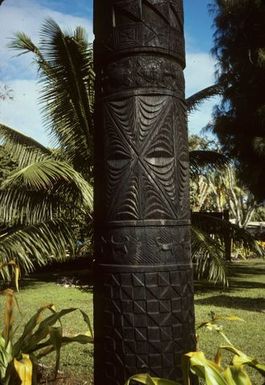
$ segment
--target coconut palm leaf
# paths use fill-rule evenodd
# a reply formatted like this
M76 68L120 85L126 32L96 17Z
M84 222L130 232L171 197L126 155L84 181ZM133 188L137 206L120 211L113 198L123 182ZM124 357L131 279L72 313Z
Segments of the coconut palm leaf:
M246 249L251 250L263 257L263 253L256 241L249 232L223 219L218 218L205 213L197 213L192 213L192 257L195 265L195 272L198 279L204 278L216 282L220 282L227 286L226 270L225 251L223 245L224 236L228 234L235 244L243 245Z
M205 168L207 172L212 171L221 170L228 166L230 161L227 157L222 154L218 153L217 151L205 150L198 150L194 151L190 151L189 153L190 159L190 168L191 176L201 174L204 167Z
M14 34L14 38L12 39L11 40L8 46L9 48L20 51L18 52L20 53L16 56L20 56L25 54L30 53L34 54L33 60L38 66L39 71L41 69L48 74L50 74L52 70L49 66L42 54L39 48L33 42L28 35L27 35L23 32L18 32Z
M22 133L0 123L0 137L6 150L18 164L18 165L22 167L29 164L41 159L52 156L52 152L44 146L35 140L30 137L25 135Z
M43 92L40 100L42 101L44 116L53 135L63 147L72 160L76 170L85 164L91 164L91 159L86 158L91 155L92 133L93 126L92 119L92 107L90 99L91 85L94 75L92 71L92 51L86 43L84 37L81 33L82 29L80 27L75 35L80 41L64 34L55 22L50 19L44 24L41 34L42 38L40 46L45 55L46 62L52 69L52 76L47 77L44 72L41 79L43 87ZM81 155L85 158L82 162L80 159Z
M8 231L0 236L0 262L3 263L14 261L26 271L28 272L38 265L43 265L54 260L63 260L67 258L67 251L71 254L74 248L74 243L71 228L63 221L56 220L34 226L30 226ZM0 272L5 278L6 271Z
M203 89L187 98L186 100L187 108L187 112L189 113L199 107L199 104L210 98L214 96L219 95L222 93L222 85L220 84L215 84Z
M249 232L242 228L234 224L233 224L226 220L216 217L210 215L206 213L202 213L198 212L199 213L192 213L192 224L196 227L202 230L202 231L211 232L211 229L218 234L226 234L228 233L235 243L243 244L245 248L253 251L262 257L262 251L258 245L256 241Z
M210 281L217 282L221 282L225 286L229 285L228 284L226 272L226 265L225 261L223 257L224 254L224 250L221 244L218 240L211 238L211 236L194 225L193 224L191 228L192 236L192 258L194 265L195 274L198 279L202 279L205 278Z
M91 185L77 172L67 163L51 159L47 159L42 161L33 163L22 169L16 170L9 175L2 185L0 192L0 210L2 217L6 222L10 222L11 218L14 218L14 214L21 220L27 223L35 223L42 220L46 220L48 217L53 218L53 213L60 213L63 207L67 207L67 202L70 207L80 206L83 211L92 211L93 201L93 191Z
M21 189L12 189L10 190L0 190L0 215L2 223L11 226L19 224L23 224L27 225L40 223L49 220L53 220L61 217L67 204L67 198L64 200L59 199L58 194L54 194L46 191L24 191Z
M18 33L11 43L10 47L20 50L24 53L29 52L33 53L39 68L40 78L42 86L42 92L40 100L42 104L42 110L46 125L55 141L62 146L68 159L73 163L75 169L83 172L86 176L92 173L88 166L92 164L92 141L93 121L92 117L93 109L94 87L94 76L92 60L92 46L87 43L84 30L80 26L76 29L73 35L64 34L58 25L51 19L47 19L43 25L41 32L40 48L37 48L25 34Z

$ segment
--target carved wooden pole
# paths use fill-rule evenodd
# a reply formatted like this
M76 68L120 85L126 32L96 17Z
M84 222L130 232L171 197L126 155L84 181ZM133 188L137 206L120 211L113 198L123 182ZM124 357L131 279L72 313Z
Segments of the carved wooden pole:
M184 64L183 11L182 0L95 0L95 55L96 89L95 168L95 243L96 279L94 300L95 322L95 385L122 385L130 375L146 371L153 375L173 379L181 379L181 354L194 348L194 320L192 270L190 256L189 171L183 73Z

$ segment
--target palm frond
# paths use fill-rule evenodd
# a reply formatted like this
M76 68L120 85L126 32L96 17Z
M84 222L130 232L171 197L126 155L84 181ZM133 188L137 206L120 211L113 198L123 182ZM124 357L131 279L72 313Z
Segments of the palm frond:
M192 213L192 225L204 232L211 233L212 230L214 234L215 233L220 235L229 234L230 238L234 240L232 241L241 245L243 244L245 248L251 250L261 256L263 255L261 250L256 241L248 231L240 227L235 224L233 224L228 221L202 212Z
M51 70L45 60L39 48L34 44L29 36L22 32L18 32L14 34L14 38L12 38L8 46L10 48L20 52L17 56L19 56L25 54L30 53L34 54L34 59L37 64L39 69L42 68L42 70L46 72L46 73L50 73Z
M19 224L29 225L30 224L34 224L61 217L61 212L62 214L66 204L65 200L58 199L58 194L53 194L46 191L27 191L20 188L14 189L0 190L0 214L1 222L6 225L13 226Z
M8 231L0 236L0 263L6 263L10 261L15 261L24 271L29 272L38 265L44 265L53 260L64 260L73 253L75 243L71 229L64 221L51 221L39 224L34 226L30 226ZM1 273L1 270L0 273L5 277L6 272Z
M92 141L93 121L92 117L93 107L93 88L94 80L92 51L92 47L86 41L84 37L85 33L83 29L79 27L75 32L74 36L64 34L57 24L51 19L47 19L44 24L41 33L41 38L40 47L46 62L51 69L51 71L48 75L44 70L41 74L41 81L43 86L42 93L40 100L43 106L42 111L48 128L57 142L61 144L77 170L84 169L87 165L92 164L91 160L92 152Z
M219 241L210 237L210 235L203 231L199 228L193 225L192 226L192 258L194 265L195 274L198 279L206 279L215 283L220 282L226 287L228 283L226 271L226 263L223 257L224 251Z
M51 156L52 152L44 146L35 140L30 137L25 135L22 133L0 123L0 137L6 150L17 163L22 167L39 160L47 157Z
M44 192L52 194L68 194L66 193L73 195L73 200L81 200L84 209L92 210L93 202L93 191L91 185L76 171L67 163L51 159L47 159L42 161L36 162L20 170L16 170L9 175L2 185L2 191L0 196L2 203L0 201L0 206L4 207L8 201L14 201L13 205L17 207L22 206L25 198L25 192ZM22 191L21 196L17 191Z
M10 47L21 51L21 54L32 53L38 66L41 82L43 87L40 99L45 124L55 141L56 145L59 144L64 150L66 156L71 162L76 170L80 171L87 177L91 177L91 167L93 155L92 137L93 127L94 81L92 45L87 43L85 31L82 27L77 27L73 34L63 33L58 24L49 18L44 23L41 32L41 40L38 48L26 34L19 32L11 42Z
M196 175L201 173L202 169L206 168L207 172L210 171L222 170L229 165L230 161L226 156L216 151L206 150L194 150L196 151L191 151L189 152L190 162L190 167L191 175Z
M199 107L199 104L210 98L214 96L219 95L222 93L222 86L219 84L215 84L203 89L187 98L186 100L187 108L187 112L189 113Z

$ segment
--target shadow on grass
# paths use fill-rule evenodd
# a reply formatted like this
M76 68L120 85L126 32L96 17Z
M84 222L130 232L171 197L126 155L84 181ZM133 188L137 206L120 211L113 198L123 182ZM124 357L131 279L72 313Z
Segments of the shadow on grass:
M209 298L199 299L195 300L195 304L200 305L206 305L215 306L234 309L240 309L249 311L260 312L265 312L265 298L254 298L242 297L222 295L216 295L218 296L207 297Z
M241 277L246 275L253 276L263 275L265 274L264 267L264 262L262 263L255 263L251 265L248 264L248 265L233 263L229 266L228 271L229 269L229 276L232 277Z

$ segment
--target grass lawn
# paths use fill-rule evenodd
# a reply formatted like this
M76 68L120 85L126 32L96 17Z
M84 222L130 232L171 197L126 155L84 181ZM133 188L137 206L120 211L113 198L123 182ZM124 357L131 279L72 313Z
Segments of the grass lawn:
M196 324L208 319L207 315L212 311L219 315L236 315L244 320L244 322L223 322L225 333L233 344L248 355L252 356L265 363L265 260L250 260L241 262L234 262L229 269L230 283L230 288L224 291L212 288L206 288L201 285L195 285L195 300ZM224 343L222 338L214 333L206 330L199 333L200 348L207 353L208 358L213 358L217 347L220 343ZM251 372L251 377L255 385L260 385L264 383L264 379L255 372Z
M195 299L196 321L197 324L209 318L208 314L212 311L219 315L236 315L242 318L245 322L225 322L225 328L226 334L235 345L246 353L256 357L261 361L265 362L265 301L264 297L265 281L265 261L257 260L242 262L234 262L230 268L230 288L225 290L207 285L195 284ZM17 315L17 320L21 326L39 306L52 303L59 309L70 307L78 307L87 312L92 317L92 293L75 288L67 288L56 284L56 279L44 280L43 276L25 282L17 296L23 316ZM64 349L61 358L61 370L66 376L57 384L64 385L88 385L92 384L93 366L93 351L91 346L74 344ZM202 331L200 335L200 348L205 351L208 357L213 357L219 342L224 342L212 332ZM65 317L64 328L66 333L73 334L85 331L85 325L82 321L82 317L76 312ZM263 380L258 376L253 376L253 384L261 385ZM47 365L52 365L52 358L43 362ZM4 299L0 297L1 305Z

